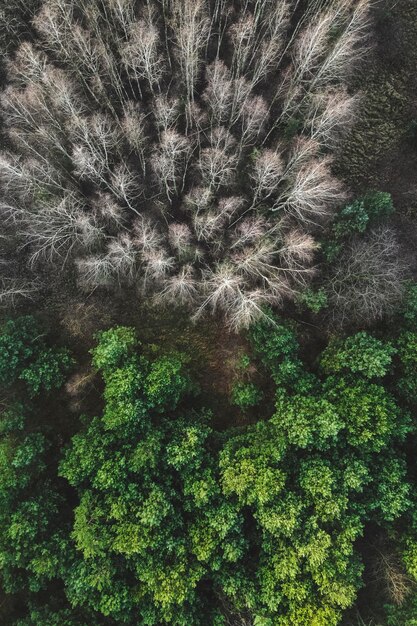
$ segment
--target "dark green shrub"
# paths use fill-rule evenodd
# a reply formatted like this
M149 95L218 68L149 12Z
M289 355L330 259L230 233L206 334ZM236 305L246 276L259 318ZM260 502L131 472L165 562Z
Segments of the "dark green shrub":
M72 366L73 361L66 349L56 348L49 348L46 344L44 335L35 319L29 315L7 321L0 336L0 383L7 387L20 380L24 380L32 396L38 394L41 389L49 391L62 385L66 374Z
M364 196L354 201L343 208L337 217L333 229L333 235L338 239L358 233L364 233L369 224L377 220L388 216L392 214L394 210L391 195L385 192L370 192Z
M317 290L309 289L304 290L297 298L297 303L300 307L304 307L314 313L317 313L327 306L327 296L326 292L323 287Z
M31 394L37 395L42 389L46 391L61 387L65 380L65 376L72 366L74 362L66 349L46 348L38 356L35 361L20 374L20 379L26 382Z
M232 390L231 397L232 404L237 406L242 409L246 409L257 405L261 402L263 395L262 391L253 383L246 383L240 382L235 385Z
M406 326L411 329L417 330L417 284L412 283L408 288L405 299L403 307L402 316L404 320Z

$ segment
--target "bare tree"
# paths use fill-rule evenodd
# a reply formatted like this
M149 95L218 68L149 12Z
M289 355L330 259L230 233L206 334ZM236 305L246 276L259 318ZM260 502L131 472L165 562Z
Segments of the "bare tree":
M184 136L173 130L167 130L162 133L160 145L153 155L152 160L153 169L157 178L160 189L165 192L168 199L170 200L182 190L189 156L191 148L189 140Z
M150 254L154 250L159 248L162 244L164 240L162 234L159 230L157 224L153 223L149 218L140 217L142 218L136 220L134 224L133 229L136 244L141 252L146 255Z
M136 270L136 264L138 255L138 251L131 238L126 234L122 234L110 241L108 245L107 257L110 261L113 273L117 276L118 282L121 283L126 280L132 282L135 276Z
M72 194L53 201L48 201L34 208L30 213L21 211L19 216L22 226L22 232L27 239L26 243L31 249L30 264L35 264L37 260L43 257L50 260L61 259L64 265L72 250L77 244L84 248L88 249L102 237L102 229L95 222L94 218L83 212L83 206L80 200Z
M328 294L333 319L336 324L343 325L351 323L368 325L377 320L394 312L404 292L404 284L407 268L401 257L400 249L392 230L385 225L372 230L365 238L354 238L336 262L334 269L328 280Z
M236 271L231 265L224 263L216 265L213 269L207 269L204 273L202 286L205 294L205 298L197 310L194 317L196 319L208 310L212 312L219 311L227 312L234 308L232 307L240 297L244 284L243 278Z
M313 95L309 104L305 127L305 130L309 132L312 139L321 145L329 147L334 147L338 143L343 132L350 126L354 119L358 101L358 95L349 96L344 88L337 91L333 90Z
M169 225L168 232L168 240L172 247L175 251L178 256L181 257L185 255L189 252L192 239L192 234L190 229L187 224L173 223Z
M98 255L85 258L76 259L76 263L78 271L79 283L82 288L89 291L97 288L98 287L107 287L112 285L114 281L113 270L111 259L103 255Z
M277 191L282 180L282 175L284 171L284 163L280 153L276 150L266 149L259 153L255 160L251 174L253 185L253 195L252 208L261 200L266 200L272 196Z
M178 274L174 274L165 281L165 285L161 292L157 295L157 300L177 305L194 306L197 300L199 283L195 277L195 273L191 265L185 265L180 270Z
M35 282L19 278L6 277L2 276L0 279L0 306L8 308L11 306L14 307L19 300L23 299L33 299L36 293L39 289L40 285Z
M314 254L319 246L312 236L300 230L293 229L283 235L282 242L279 252L281 261L284 261L284 265L290 273L294 270L306 273L306 267L308 273L312 274L311 266L314 260Z
M268 107L266 102L262 96L252 96L246 100L242 112L242 130L239 141L239 153L245 147L249 146L254 144L264 129L268 116Z
M308 223L319 225L330 216L332 209L341 204L346 198L341 182L330 174L330 159L325 157L319 160L314 160L309 162L297 171L291 177L287 173L286 188L281 197L274 204L272 211L283 209L302 223Z
M172 0L173 22L178 52L178 58L180 65L182 78L185 84L187 101L192 102L194 99L194 91L199 72L200 67L202 63L202 55L209 33L209 20L203 0L195 0L192 2L184 2L181 0Z
M19 88L23 88L29 84L41 82L42 78L47 66L47 55L43 52L36 49L31 42L23 41L17 49L13 58L8 60L7 67L8 73L10 78Z
M122 47L121 52L124 63L133 78L139 82L142 79L146 80L149 88L153 93L154 87L158 88L165 71L164 59L160 53L160 36L156 25L149 19L150 15L148 13L148 19L143 19L129 24L129 39Z
M233 104L234 84L230 71L222 60L218 59L206 67L206 77L207 85L203 97L209 108L211 117L215 125L227 123L230 118Z
M233 216L241 209L245 202L244 198L233 196L226 198L222 198L218 201L217 206L213 206L210 210L196 213L193 217L193 223L196 234L198 240L203 240L207 241L218 240L216 247L213 250L218 252L222 244L222 239L219 235L223 232Z
M166 94L161 94L155 98L154 114L155 116L158 128L164 131L172 130L176 128L176 125L180 117L180 103L178 98L168 98Z
M158 249L154 249L147 252L143 251L142 256L145 264L144 281L144 289L152 291L158 286L161 287L166 279L171 274L175 267L175 261L174 257L170 257L164 249L160 248Z
M218 127L211 132L210 137L210 147L203 149L200 154L198 165L204 184L211 190L215 192L226 185L230 184L235 173L237 161L237 156L235 150L236 141L232 135L222 127Z
M137 174L125 163L121 163L112 170L110 178L109 188L114 194L118 200L125 202L129 209L138 215L138 211L135 207L136 200L141 195L142 189Z
M147 160L147 151L149 140L146 127L146 116L138 102L128 101L125 106L123 111L123 115L121 119L121 130L129 146L135 151L139 158L143 176L146 176Z
M128 223L128 218L126 209L119 204L112 195L108 193L98 192L95 198L93 198L91 203L95 210L96 214L100 220L110 227L114 227L122 229L126 228L126 224Z
M415 581L408 575L400 555L395 552L395 550L383 544L377 551L376 557L374 561L373 574L374 578L378 583L382 583L384 590L389 601L399 606L402 605L407 597L415 588Z
M233 48L233 53L231 66L234 77L238 77L245 74L252 57L256 44L257 33L255 25L255 20L252 14L242 15L242 17L230 27L229 32Z
M238 248L261 240L268 231L270 227L266 219L259 216L255 216L240 220L232 231L231 229L231 235L232 241L231 248Z
M202 210L207 209L213 202L215 198L213 193L210 188L204 187L192 187L188 194L184 195L184 208L193 215L193 214L197 214Z
M344 130L354 119L358 97L347 92L346 79L354 61L364 53L368 28L368 0L338 0L304 3L267 0L244 0L238 5L230 0L74 0L39 0L41 10L33 12L33 41L21 43L7 63L8 78L0 103L9 150L0 152L1 218L7 231L14 234L29 264L44 272L47 263L75 263L84 288L135 283L156 301L190 303L199 315L206 311L222 311L234 329L261 315L263 304L279 306L305 285L313 273L316 233L345 199L344 189L332 172L332 152L339 149ZM288 138L288 121L294 117L301 121L293 138Z

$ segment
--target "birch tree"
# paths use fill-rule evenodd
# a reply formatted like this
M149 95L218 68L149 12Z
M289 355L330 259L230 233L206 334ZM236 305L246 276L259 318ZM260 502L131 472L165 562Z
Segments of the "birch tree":
M314 273L317 231L325 227L348 193L333 172L333 164L342 145L345 130L354 122L360 95L349 91L346 82L355 62L366 53L369 28L368 0L336 0L303 4L268 0L244 0L238 5L230 0L145 0L39 0L39 11L31 2L25 9L32 17L30 41L21 40L7 59L7 82L0 98L8 149L0 151L1 217L5 229L12 234L29 266L46 275L51 264L71 265L80 275L79 285L85 289L121 287L131 283L155 303L179 301L190 305L199 317L206 312L222 312L234 329L261 315L263 305L280 306L296 295Z

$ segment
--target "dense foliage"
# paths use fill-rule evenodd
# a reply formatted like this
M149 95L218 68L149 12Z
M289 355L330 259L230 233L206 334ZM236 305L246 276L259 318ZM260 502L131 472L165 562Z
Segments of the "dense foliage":
M405 311L389 341L364 332L331 339L312 369L302 361L295 327L268 317L251 328L252 359L275 386L275 407L272 416L245 427L219 432L213 429L211 412L202 406L198 387L191 379L186 355L141 345L133 328L117 327L100 333L92 353L93 366L104 379L102 415L83 418L83 425L62 455L38 414L42 407L35 397L61 385L70 359L64 350L47 347L33 318L19 318L5 325L0 340L4 347L3 388L10 390L1 421L2 499L0 562L4 589L9 593L23 592L28 597L28 615L16 623L98 623L162 625L251 623L266 626L337 626L361 587L364 568L359 541L369 526L394 538L399 559L402 552L409 578L416 577L416 536L409 520L415 517L413 472L407 468L407 446L415 439L413 386L417 369L415 311L415 288L411 287ZM251 382L236 384L231 400L244 410L262 403L262 392ZM46 349L52 357L53 373L34 386L31 376L21 374L42 359ZM65 590L52 592L52 606L40 604L35 593L59 582ZM17 390L26 397L25 406L13 399ZM410 593L400 611L409 611ZM408 525L407 533L396 535L403 524ZM393 602L390 615L399 614ZM66 513L74 506L74 520Z

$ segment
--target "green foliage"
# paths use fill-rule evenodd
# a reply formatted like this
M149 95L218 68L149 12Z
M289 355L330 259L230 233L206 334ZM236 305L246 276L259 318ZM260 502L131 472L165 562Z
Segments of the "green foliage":
M138 346L138 342L135 334L134 329L120 326L98 333L97 337L98 343L92 352L93 356L93 364L96 368L105 372L118 367L122 367L126 359L129 359L133 352Z
M295 137L299 132L303 125L303 120L299 117L290 117L283 131L283 136L289 140Z
M2 428L3 434L0 439L0 567L4 589L9 593L27 589L36 591L40 589L60 571L60 564L65 552L65 542L60 529L60 511L63 505L63 499L57 492L48 471L48 460L50 463L50 446L44 435L39 432L22 432L23 414L16 423L17 431L13 427L8 414L6 418L8 424L6 428ZM13 413L17 412L17 407L13 407Z
M397 352L390 342L383 342L373 337L365 332L360 332L344 340L340 339L333 339L321 356L321 365L323 369L327 374L332 373L350 372L356 374L362 374L365 378L384 377L392 364L392 356Z
M183 395L193 390L193 386L189 377L184 371L184 358L177 354L168 356L161 357L151 365L145 384L145 392L150 404L154 407L160 406L175 409Z
M377 220L388 216L392 214L394 210L391 195L385 192L370 192L363 197L356 200L342 208L335 221L333 228L333 236L337 239L343 238L358 233L364 233L369 224Z
M50 441L35 425L35 417L31 398L61 386L66 373L73 363L66 349L48 347L37 323L32 317L20 317L5 323L0 336L0 379L3 390L8 389L8 400L0 418L0 570L3 588L6 592L37 591L43 588L61 572L61 563L65 556L67 543L61 516L65 500L56 488L56 467L53 471L53 452ZM25 381L29 394L28 398L22 388L12 386L20 380Z
M65 348L50 348L46 345L45 338L41 331L39 326L34 318L29 316L25 316L6 322L0 335L0 384L7 387L20 380L26 382L29 392L33 395L37 395L41 390L50 391L61 386L65 380L65 376L72 366L74 362Z
M278 324L275 318L274 319L269 311L267 318L266 316L252 326L250 330L250 339L255 352L271 375L276 384L301 389L309 389L314 383L314 377L305 371L302 364L297 355L299 347L295 335L294 330L288 325Z
M176 412L192 387L184 368L184 359L179 355L158 357L152 362L132 352L134 333L128 329L116 329L102 334L93 355L94 365L102 367L106 385L104 394L106 402L103 417L91 420L84 431L76 435L60 466L60 472L78 491L79 503L75 510L73 534L79 557L67 580L67 592L73 605L85 606L120 621L139 619L144 624L172 623L180 625L204 623L210 611L200 615L200 600L195 587L206 577L210 567L217 570L221 565L234 562L242 552L241 519L230 504L223 502L215 471L215 458L208 452L212 435L204 412Z
M56 591L46 606L38 606L36 602L31 602L26 616L15 621L13 626L104 626L106 622L98 615L94 615L93 613L71 608L66 608L66 603L65 598L57 597Z
M369 217L369 220L372 221L390 216L394 211L394 209L391 194L386 192L380 192L376 191L374 192L370 192L364 196L364 204Z
M7 386L10 385L17 380L21 372L36 355L39 339L39 329L33 317L26 316L12 320L8 320L3 327L0 337L0 384Z
M417 332L405 331L399 335L397 343L398 355L400 363L397 375L396 385L400 393L407 402L413 405L417 405L417 379L416 375L417 365Z
M333 233L337 239L348 236L354 233L362 233L366 230L369 220L369 216L365 208L363 200L357 200L350 204L345 206L340 212L336 219L336 222L333 228Z
M231 402L243 410L257 405L261 402L263 396L262 392L255 384L251 383L247 383L239 382L233 387L231 395Z
M31 394L36 395L42 390L49 392L57 388L61 387L65 380L66 374L72 367L74 362L68 352L65 348L45 348L39 354L35 361L28 367L21 372L20 379L26 382Z
M406 295L403 307L402 316L404 325L411 330L417 330L417 284L413 283L409 285Z
M366 525L371 524L391 533L415 515L414 495L407 465L404 442L413 430L412 418L399 400L397 382L416 375L416 339L409 327L387 342L362 331L348 338L333 338L317 360L312 372L303 361L295 327L269 316L251 328L250 337L259 369L275 383L275 407L270 417L246 427L217 433L210 426L211 414L199 406L184 355L142 350L133 329L121 327L102 332L92 353L94 366L104 376L103 414L83 419L83 428L74 435L59 463L59 475L71 488L72 513L67 507L66 490L49 469L54 451L44 433L26 428L26 407L16 401L9 406L0 424L0 568L6 591L38 592L59 581L67 599L46 607L35 603L15 626L104 624L196 626L222 625L245 618L263 626L338 626L344 611L354 603L363 575L360 547ZM261 401L260 390L244 376L251 359L246 358L231 400L244 409ZM410 577L417 577L417 552L413 522L404 541L404 560ZM409 620L405 611L387 611L393 625L400 614Z
M324 288L320 288L317 290L310 289L308 288L301 292L297 300L297 304L302 307L304 307L314 313L317 313L327 306L327 296L326 292Z
M359 586L362 569L355 543L369 519L380 524L390 524L410 509L410 486L406 477L406 464L400 446L410 429L410 419L383 384L382 379L390 367L395 351L391 343L379 341L363 332L346 340L334 340L321 358L323 370L320 377L314 377L299 360L296 336L288 327L276 322L258 324L252 331L254 346L264 364L277 384L276 409L272 417L251 427L243 434L230 438L220 453L221 480L224 494L235 498L241 510L249 511L257 526L256 544L260 550L258 575L255 582L256 613L282 626L302 626L338 624L343 609L352 604ZM239 602L248 601L247 584L235 592ZM281 368L285 361L285 369L300 373L290 379L282 377Z

